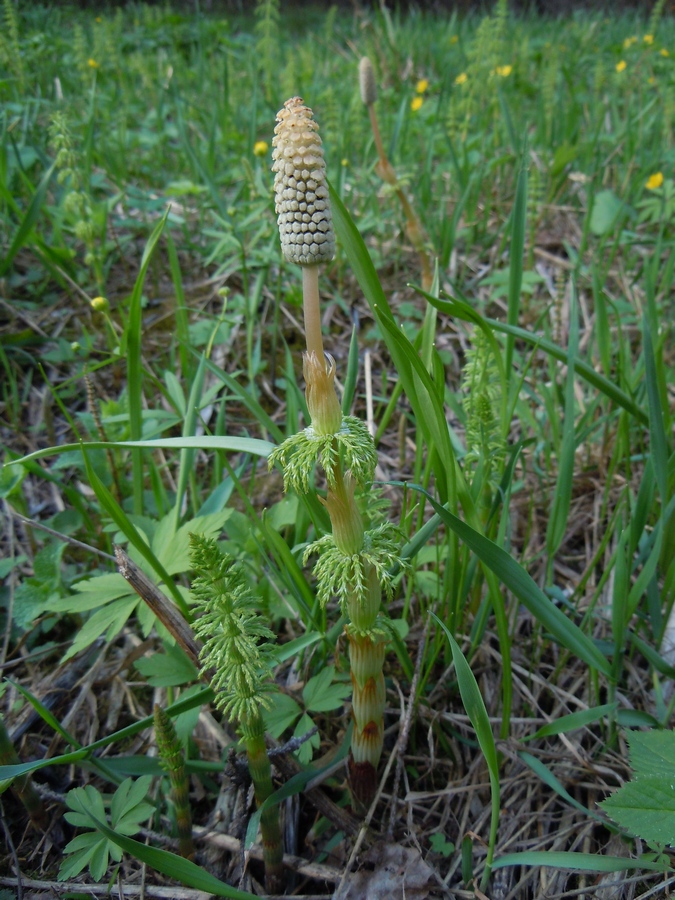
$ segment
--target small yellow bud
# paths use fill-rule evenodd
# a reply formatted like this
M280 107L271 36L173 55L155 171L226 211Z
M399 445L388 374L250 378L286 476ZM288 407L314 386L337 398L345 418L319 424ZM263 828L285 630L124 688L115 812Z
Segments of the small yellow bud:
M377 98L377 89L374 71L371 61L368 57L363 57L360 62L359 67L359 82L362 101L367 106L374 104Z
M99 67L99 63L95 60L93 58L89 58L88 61L88 66L93 69L97 69Z
M335 434L340 430L342 423L342 412L334 384L336 368L334 360L329 354L325 354L326 359L320 359L316 352L308 352L303 355L303 373L306 384L306 399L311 419L312 427L317 435L328 435Z
M90 305L93 310L97 312L107 312L109 309L109 301L105 298L101 296L94 298L90 301Z
M255 156L260 157L265 156L267 153L269 145L266 141L262 140L255 142L253 152Z
M410 106L412 111L415 112L419 111L423 104L423 98L420 96L415 96L412 100Z
M627 65L625 60L621 60L616 64L615 68L618 74L625 70Z
M659 188L663 185L664 179L663 173L660 171L651 175L645 183L645 187L649 190L655 190Z
M654 41L654 36L651 34L645 34L643 37L643 42L648 45L652 45Z
M456 86L462 85L466 83L468 79L467 72L462 72L456 77L454 82Z
M428 79L422 79L417 82L416 91L418 94L422 94L426 92L429 86L429 82Z
M666 58L670 56L669 51L665 48L663 48L659 51L661 56L666 57Z
M452 45L456 44L459 40L458 35L454 34L450 37L449 43Z
M503 77L507 77L511 74L513 69L512 65L508 64L502 66L498 66L495 71L498 76Z

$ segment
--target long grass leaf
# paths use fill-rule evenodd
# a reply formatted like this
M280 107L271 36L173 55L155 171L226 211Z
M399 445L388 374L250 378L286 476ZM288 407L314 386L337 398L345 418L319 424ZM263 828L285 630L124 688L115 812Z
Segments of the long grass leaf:
M575 467L575 397L574 386L575 376L574 361L577 356L579 330L576 301L576 293L573 288L570 306L570 322L567 371L565 390L564 419L561 448L558 457L558 471L552 506L547 527L547 552L549 559L549 572L552 572L553 560L563 540L567 527L572 494L572 490Z
M604 856L597 854L546 850L548 851L530 851L508 854L497 858L493 863L493 869L497 869L512 866L539 867L605 873L629 870L640 870L662 872L671 872L669 862L661 862L645 859L631 859L623 857Z
M578 358L574 358L574 370L586 381L632 415L641 424L648 425L649 420L648 414L636 404L634 400L611 381L598 373L587 363ZM567 351L543 337L516 326L512 326L487 317L483 320L495 331L511 335L537 347L562 362L567 362ZM467 316L466 306L452 298L433 300L426 294L428 301L435 303L441 312L474 322L475 310L472 317Z
M125 513L99 478L90 463L87 454L83 451L85 465L90 484L103 509L127 538L132 546L139 552L155 571L173 597L179 609L189 622L192 618L188 606L173 580L146 542L142 538Z
M446 626L435 614L430 613L444 632L450 644L462 702L471 722L487 764L491 788L491 823L487 857L481 887L484 887L489 878L496 841L500 810L500 796L499 765L495 743L487 711L475 677L459 646Z
M611 677L611 668L606 657L587 635L559 609L545 595L522 566L517 563L508 553L443 507L421 486L407 483L408 487L424 494L438 515L496 575L508 589L514 593L532 614L554 637L559 643L581 658L592 667Z
M163 875L176 880L188 887L233 900L255 900L255 895L233 888L216 878L199 865L167 851L152 847L117 832L91 814L88 808L82 806L80 811L88 815L97 830L124 851Z
M525 241L527 205L527 170L525 151L521 160L516 189L515 203L512 211L511 230L511 241L509 253L509 281L507 323L511 326L515 326L519 319L520 304L522 283L524 247ZM506 377L510 381L515 340L512 335L508 335L506 344L505 361Z
M164 228L169 211L168 208L153 230L143 252L140 269L134 285L130 301L126 340L128 400L129 404L129 423L131 440L140 440L142 436L142 398L143 394L142 337L142 292L148 267L153 253ZM135 515L143 514L143 491L144 487L143 470L143 458L139 449L132 449L132 460L133 506Z
M8 249L0 264L0 277L4 276L9 269L16 255L28 240L38 218L47 196L47 190L56 166L56 160L44 174L16 231Z

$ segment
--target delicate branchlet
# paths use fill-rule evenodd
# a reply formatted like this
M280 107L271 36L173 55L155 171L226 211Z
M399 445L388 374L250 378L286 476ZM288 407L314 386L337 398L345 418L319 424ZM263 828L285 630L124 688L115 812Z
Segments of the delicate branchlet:
M341 476L341 460L345 469L351 470L353 479L362 487L372 481L377 461L377 455L372 439L365 423L353 416L343 416L334 385L335 371L335 362L329 354L325 354L328 365L314 352L304 354L303 369L306 382L306 397L311 419L310 426L285 440L269 457L270 468L278 462L283 468L285 490L292 488L301 493L308 493L314 466L318 460L326 475L329 487L334 488L337 478Z
M256 610L254 599L242 571L233 558L221 552L215 541L191 534L191 565L200 574L192 583L192 592L196 605L204 611L194 626L195 635L205 641L200 656L203 664L202 673L213 669L217 672L211 682L216 694L216 703L228 717L236 719L245 727L249 719L258 715L261 705L267 708L271 706L270 691L274 688L271 679L274 663L269 647L259 641L274 640L274 635Z
M332 596L337 596L345 609L350 598L363 606L369 601L370 569L374 571L389 600L393 594L394 576L391 571L400 566L400 535L397 528L391 523L384 523L364 533L362 548L357 553L347 554L339 549L332 534L325 535L307 547L302 561L306 564L311 555L319 554L319 558L314 568L314 574L317 580L317 597L322 605L326 604Z
M189 784L183 752L171 718L159 705L155 704L153 717L154 721L155 737L161 765L167 772L172 790L172 797L175 808L180 853L184 857L190 859L194 857L195 850L192 837L192 824L189 800Z
M203 663L203 672L215 670L211 683L216 693L216 704L229 716L238 720L239 731L244 741L257 804L261 806L273 791L271 767L265 743L262 709L271 707L272 675L273 661L270 646L259 642L274 639L273 634L256 611L252 595L242 571L233 558L223 553L215 541L199 535L190 535L191 562L198 575L192 584L192 594L203 613L194 626L195 634L206 641L199 657ZM283 848L277 807L273 806L261 811L261 827L267 891L280 894L283 889Z
M476 328L472 345L467 351L467 360L463 371L462 382L463 404L466 415L466 427L465 440L467 452L465 459L467 465L475 465L482 461L484 480L488 483L499 477L499 470L505 454L506 446L502 436L500 420L501 384L498 370L492 351L482 329Z
M301 98L295 97L287 101L278 114L273 143L273 170L275 174L275 202L283 254L288 261L302 265L311 265L331 261L335 253L335 240L329 203L322 144L312 110L305 106Z
M339 430L333 434L321 435L316 433L313 426L309 426L302 431L288 438L270 454L269 461L270 468L278 462L283 468L284 490L293 489L300 493L308 493L314 468L318 460L325 473L329 486L335 484L341 457L345 469L349 469L358 484L364 486L372 480L377 460L377 454L370 434L364 422L354 416L344 416Z

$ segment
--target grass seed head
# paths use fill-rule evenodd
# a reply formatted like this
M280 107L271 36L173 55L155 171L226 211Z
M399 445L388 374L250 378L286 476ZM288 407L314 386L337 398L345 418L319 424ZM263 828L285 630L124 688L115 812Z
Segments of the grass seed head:
M277 124L273 141L273 170L275 174L275 205L283 255L288 261L305 266L331 261L335 253L335 237L333 229L322 144L312 110L305 106L301 98L295 97L287 101L277 115Z

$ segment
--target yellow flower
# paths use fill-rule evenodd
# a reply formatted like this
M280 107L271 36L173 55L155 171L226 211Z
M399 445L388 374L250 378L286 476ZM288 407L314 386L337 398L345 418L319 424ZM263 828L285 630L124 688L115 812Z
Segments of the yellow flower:
M458 35L454 34L450 37L449 43L452 45L456 44L459 40Z
M98 16L95 19L95 20L97 23L101 23L102 21L102 17Z
M98 312L106 312L109 308L109 303L107 299L103 297L99 296L94 298L90 300L90 305L92 309Z
M254 144L253 152L255 156L261 157L266 155L269 148L268 142L261 140Z
M99 67L99 63L95 60L93 58L89 58L88 61L88 66L93 69L95 69Z
M455 78L455 82L453 82L457 85L461 85L466 83L468 79L467 73L466 72L462 72Z
M633 44L637 42L637 37L633 36L626 38L623 43L623 47L626 49L630 48Z
M417 82L416 91L419 95L425 93L428 88L429 84L428 79L422 79Z
M659 52L663 57L669 57L669 52L666 48L662 48Z
M649 190L655 190L661 187L663 183L664 179L663 173L660 171L651 175L645 183L645 187Z
M422 96L417 96L412 99L410 106L413 112L417 112L422 106L424 102Z
M343 158L341 161L341 166L344 167L348 167L349 163L349 161L347 158Z
M507 65L499 66L495 69L496 74L501 77L507 77L511 74L513 69L512 65L508 64Z
M653 44L654 38L655 37L651 34L645 34L643 38L644 43L649 45Z
M626 68L627 64L626 64L625 60L620 60L616 65L616 71L619 73L623 72Z

